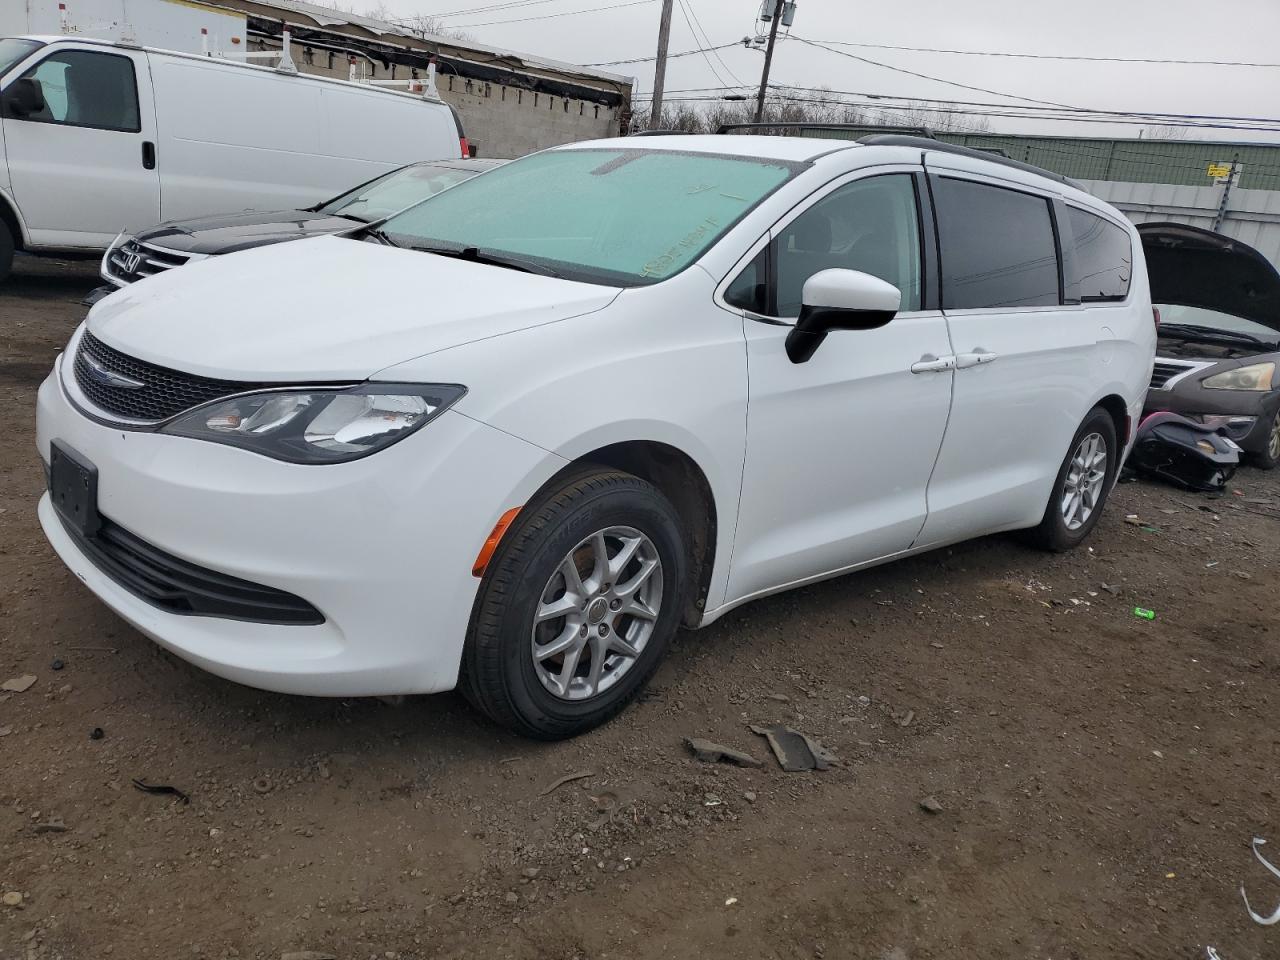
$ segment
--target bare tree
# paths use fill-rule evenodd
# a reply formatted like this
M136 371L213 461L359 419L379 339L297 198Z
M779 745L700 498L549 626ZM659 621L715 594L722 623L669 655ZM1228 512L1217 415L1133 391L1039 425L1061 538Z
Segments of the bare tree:
M1190 139L1190 128L1186 127L1161 125L1162 126L1151 126L1142 128L1142 138L1156 140L1185 140Z
M346 13L383 21L391 22L424 38L429 36L444 37L461 41L474 40L473 36L463 31L449 28L441 18L428 15L417 15L409 17L396 17L385 1L381 0L374 4L360 7L346 0L314 0L312 1L341 13Z
M869 127L890 126L924 127L937 132L986 132L990 130L989 118L939 112L922 105L913 105L903 108L878 108L840 102L835 99L817 98L806 100L775 96L766 101L763 122L778 126L820 124L849 124ZM632 123L633 129L657 128L692 133L712 133L722 125L749 122L754 119L754 111L749 103L720 100L699 104L682 103L664 108L660 123L651 124L648 110L635 111Z

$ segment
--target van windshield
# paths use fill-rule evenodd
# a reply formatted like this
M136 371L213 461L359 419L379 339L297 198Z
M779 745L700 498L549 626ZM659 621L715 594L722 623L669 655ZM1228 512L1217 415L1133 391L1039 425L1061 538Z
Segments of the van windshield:
M699 153L620 148L551 150L519 160L450 189L392 217L382 227L383 236L401 246L456 255L467 249L492 256L512 255L565 278L618 286L637 286L662 281L687 267L757 204L807 165L778 160Z
M9 71L13 66L43 45L37 41L13 38L0 38L0 78Z

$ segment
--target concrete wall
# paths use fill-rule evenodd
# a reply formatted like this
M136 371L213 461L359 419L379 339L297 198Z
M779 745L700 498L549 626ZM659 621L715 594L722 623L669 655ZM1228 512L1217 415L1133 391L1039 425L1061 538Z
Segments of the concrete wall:
M1085 189L1120 209L1135 223L1166 221L1181 223L1212 230L1222 202L1225 186L1202 187L1094 180L1080 181ZM1224 217L1218 231L1255 248L1280 269L1280 191L1232 188L1228 196Z
M520 87L458 76L446 65L437 76L437 88L442 98L458 110L467 137L481 158L513 158L563 143L614 136L619 132L620 108L574 98L536 92ZM301 73L347 79L351 70L348 56L339 52L332 53L295 41L290 44L292 59ZM360 57L355 64L359 79L390 79L409 78L411 69L403 66L385 67ZM248 45L252 51L279 50L279 43L255 39Z

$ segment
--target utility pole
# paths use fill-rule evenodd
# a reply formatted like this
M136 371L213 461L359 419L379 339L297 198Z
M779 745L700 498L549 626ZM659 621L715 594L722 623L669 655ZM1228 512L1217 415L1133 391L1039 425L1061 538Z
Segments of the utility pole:
M669 38L674 0L664 0L662 9L658 39L653 96L651 106L650 129L657 129L661 123Z
M756 108L755 122L762 122L769 75L779 24L782 18L784 9L784 0L776 0L774 12L771 21L770 30Z

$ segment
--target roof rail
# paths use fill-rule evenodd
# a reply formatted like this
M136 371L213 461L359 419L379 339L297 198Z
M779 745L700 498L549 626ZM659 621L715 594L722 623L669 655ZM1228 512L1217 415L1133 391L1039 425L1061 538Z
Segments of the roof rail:
M1021 170L1051 179L1079 189L1083 189L1079 183L1065 176L1034 165L997 155L991 152L950 143L930 138L891 134L864 137L858 141L865 145L907 146L937 152L955 154Z
M803 121L767 121L763 122L722 123L715 131L719 136L737 131L762 131L771 129L838 132L878 130L890 134L907 134L925 137L933 137L932 132L927 127L904 126L884 126L872 124L846 123L815 123Z
M633 137L652 136L685 135L689 135L689 131L673 129L666 129L656 128L654 129L648 129L634 132L628 135Z

